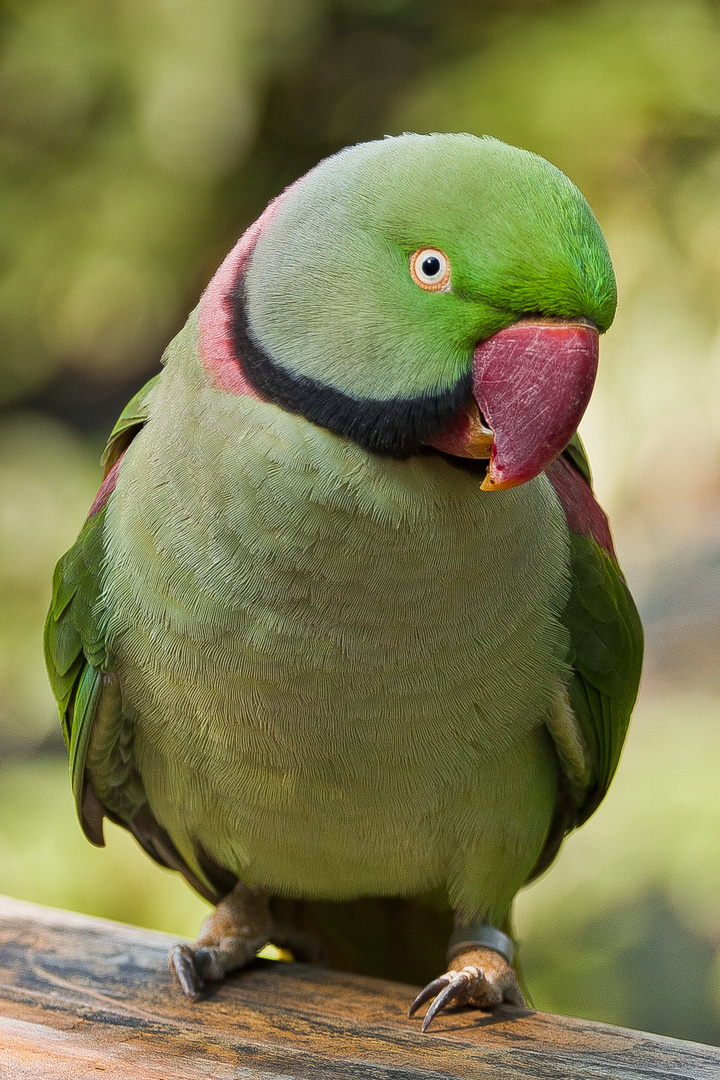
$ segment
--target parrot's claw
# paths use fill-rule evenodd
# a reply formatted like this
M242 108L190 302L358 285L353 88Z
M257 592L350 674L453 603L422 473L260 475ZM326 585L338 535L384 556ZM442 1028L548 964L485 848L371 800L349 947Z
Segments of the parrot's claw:
M413 1016L423 1003L435 998L424 1017L421 1030L425 1031L438 1013L450 1003L454 1006L469 1005L488 1009L505 1002L521 1007L525 1005L525 1000L518 984L514 968L497 952L487 948L476 948L457 957L451 962L450 970L426 986L417 996L410 1007L409 1016Z
M412 1017L419 1007L430 999L435 998L424 1018L421 1030L425 1031L437 1013L454 998L458 996L469 983L471 976L465 972L448 972L427 985L417 996L410 1007L408 1015ZM482 979L482 972L478 973Z
M205 955L206 950L200 949L195 952L188 945L176 945L171 950L168 958L170 969L187 998L191 1001L197 1001L205 984L204 979L204 973L207 962Z
M227 973L247 965L268 941L272 932L272 922L269 911L267 894L262 890L249 888L239 882L229 895L222 900L204 922L199 939L194 944L180 944L173 947L168 956L170 970L188 999L192 1001L197 1000L206 984L223 980Z

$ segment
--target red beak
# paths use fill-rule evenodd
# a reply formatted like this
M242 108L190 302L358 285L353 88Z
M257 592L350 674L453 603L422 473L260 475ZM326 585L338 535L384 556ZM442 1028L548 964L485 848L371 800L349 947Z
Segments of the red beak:
M575 431L590 399L597 369L599 333L595 325L584 319L565 321L538 318L515 323L479 344L475 350L471 386L473 399L442 434L431 443L445 452L467 457L490 458L487 474L481 486L485 490L499 490L516 486L533 478L546 469L565 447ZM476 414L475 402L482 415Z
M562 451L576 430L590 399L597 371L599 331L587 320L568 321L532 320L514 324L479 345L475 350L472 380L472 393L493 433L491 460L482 489L497 490L521 484L543 472Z

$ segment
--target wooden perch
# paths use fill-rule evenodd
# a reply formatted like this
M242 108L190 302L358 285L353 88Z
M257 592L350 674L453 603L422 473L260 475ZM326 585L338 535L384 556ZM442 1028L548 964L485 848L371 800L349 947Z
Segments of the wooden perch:
M173 983L166 965L170 936L0 897L0 1077L4 1080L99 1080L161 1080L290 1080L296 1078L423 1080L509 1080L517 1078L639 1080L644 1077L701 1080L720 1077L720 1049L528 1010L504 1008L491 1015L470 1010L440 1014L429 1034L421 1035L419 1022L407 1020L407 1009L415 991L406 986L299 965L261 961L228 980L195 1005L188 1003Z

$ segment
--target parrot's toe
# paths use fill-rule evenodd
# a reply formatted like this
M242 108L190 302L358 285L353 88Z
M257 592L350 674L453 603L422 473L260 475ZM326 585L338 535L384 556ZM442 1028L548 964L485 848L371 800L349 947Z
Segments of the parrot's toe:
M200 949L196 952L188 945L176 945L169 951L168 960L170 969L187 998L192 1001L197 1000L205 984L204 973L206 962L204 955L205 950Z
M471 1005L481 1008L490 1009L504 1002L522 1007L526 1004L514 969L497 951L487 948L477 948L459 955L451 962L449 970L424 988L412 1003L409 1012L410 1017L426 1002L434 998L423 1020L422 1027L423 1033L437 1014L448 1005L454 1006Z
M191 945L181 944L174 946L168 955L170 969L186 996L192 1001L196 1001L207 982L220 982L230 972L246 966L271 938L272 922L269 912L267 895L263 890L252 889L239 882L204 921L199 939Z

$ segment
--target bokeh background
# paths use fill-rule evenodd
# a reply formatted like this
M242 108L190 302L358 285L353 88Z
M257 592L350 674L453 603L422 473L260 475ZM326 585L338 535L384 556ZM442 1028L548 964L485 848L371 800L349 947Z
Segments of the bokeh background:
M131 393L148 377L228 248L271 197L320 158L346 144L404 130L486 132L541 153L566 171L588 196L606 233L619 278L620 313L603 342L598 386L582 429L594 465L597 489L612 517L617 545L647 625L648 661L640 703L614 787L596 817L568 841L556 866L518 901L518 921L528 982L539 1007L708 1042L720 1042L720 172L720 2L706 0L206 0L0 0L0 892L193 936L206 907L181 880L153 865L123 832L109 826L106 850L91 849L76 825L55 711L44 673L40 640L54 562L75 536L100 480L97 459L112 422Z

